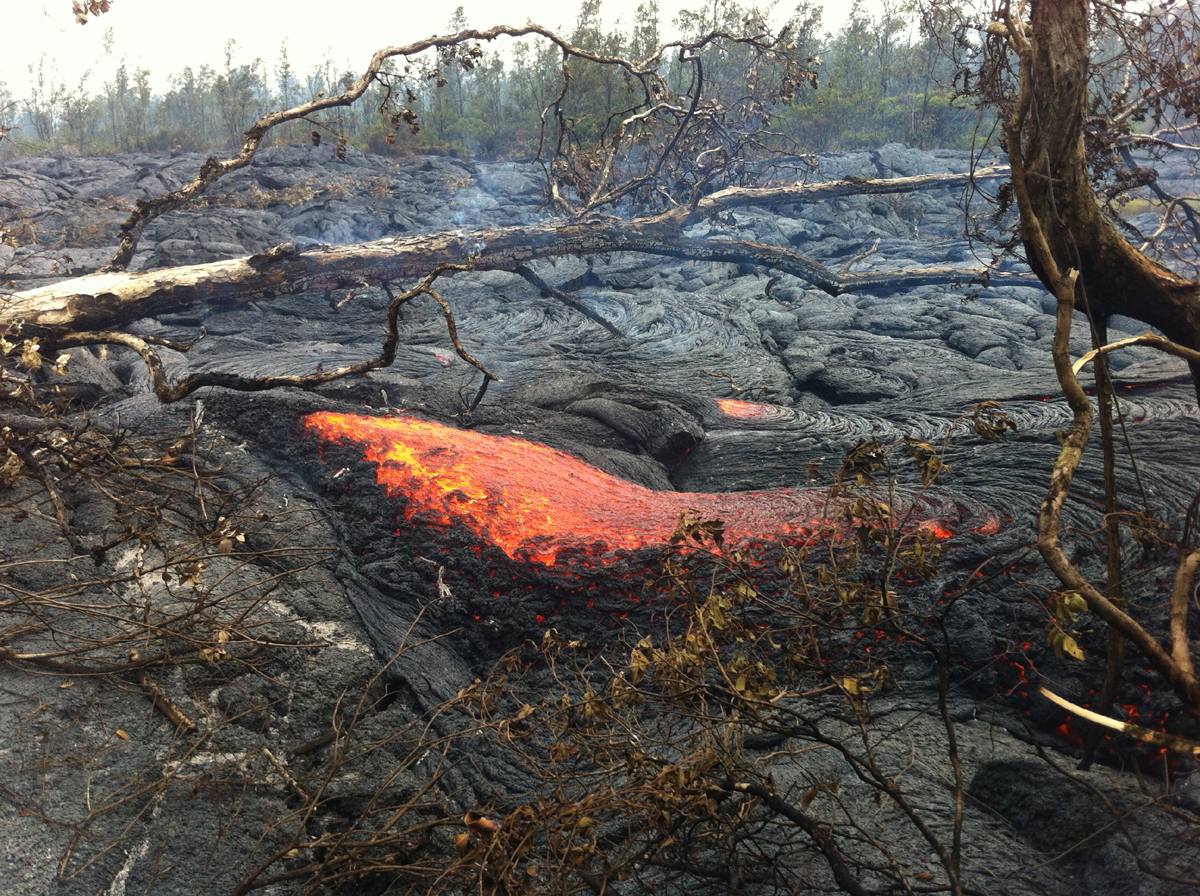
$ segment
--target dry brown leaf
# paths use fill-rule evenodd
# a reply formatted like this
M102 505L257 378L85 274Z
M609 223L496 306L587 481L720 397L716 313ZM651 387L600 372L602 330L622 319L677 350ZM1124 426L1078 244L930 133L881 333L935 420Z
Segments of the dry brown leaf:
M463 818L463 822L471 831L482 834L492 834L499 830L499 825L481 814L472 810L467 812Z
M465 856L470 849L470 832L463 832L455 836L455 846L460 856Z

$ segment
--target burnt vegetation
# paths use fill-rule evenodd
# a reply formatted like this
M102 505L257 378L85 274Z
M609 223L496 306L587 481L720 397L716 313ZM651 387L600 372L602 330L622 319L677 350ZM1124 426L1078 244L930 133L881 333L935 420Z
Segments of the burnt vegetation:
M1198 751L1196 497L1163 510L1120 488L1119 457L1130 445L1108 362L1136 344L1200 365L1200 292L1195 281L1196 197L1161 187L1154 165L1171 154L1195 154L1197 19L1187 2L1138 11L1081 1L1001 4L972 13L951 4L915 4L918 39L903 45L896 9L873 21L857 9L829 47L807 3L784 25L730 2L681 16L682 39L660 43L653 6L630 35L606 34L591 0L568 37L533 24L472 29L457 16L449 34L379 50L362 70L305 91L281 73L279 109L234 111L235 65L207 88L226 95L235 148L207 159L188 181L124 210L111 257L90 273L23 288L30 256L6 270L0 388L4 416L0 511L15 540L0 553L0 649L10 701L28 710L5 761L4 800L51 831L61 892L157 890L198 827L214 847L195 892L512 894L838 891L852 894L1050 891L1088 863L1092 838L1118 837L1142 893L1173 893L1200 886L1189 858L1200 820L1186 789ZM731 544L723 521L685 515L661 549L605 566L530 575L546 593L533 636L518 620L487 627L487 600L462 594L439 548L466 534L419 531L420 516L385 509L371 455L314 439L305 471L321 498L304 496L231 433L301 439L292 396L258 419L240 394L285 389L332 403L379 391L366 375L395 364L412 303L432 303L469 375L453 415L463 428L488 418L498 364L466 344L446 286L455 275L510 272L622 345L622 327L573 295L588 278L553 285L536 261L617 253L733 263L768 276L767 294L784 274L829 296L933 284L1041 283L1054 297L1053 373L1070 412L1037 509L1036 538L992 552L993 520L956 534L920 516L921 502L941 500L958 439L983 444L1018 437L1018 423L995 401L979 401L935 435L865 440L809 477L823 497L809 529L788 543ZM205 204L274 202L271 197L221 194L219 185L277 140L329 146L338 163L360 148L410 154L435 148L528 154L540 175L541 218L518 224L394 236L352 245L288 240L249 255L145 272L130 269L151 224ZM871 246L836 270L795 250L719 231L738 214L852 196L879 196L916 230L922 208L905 197L949 185L963 187L983 265L853 272ZM137 322L180 312L323 293L333 311L372 290L386 331L377 356L283 375L207 369L177 377L171 364L212 334L172 340ZM964 174L822 179L814 150L876 139L871 119L835 137L820 116L897 100L895 53L906 58L908 140L953 143L967 134L1003 158ZM115 351L169 410L137 427L61 378L75 367L99 367ZM1005 651L971 658L960 615L1009 587L1043 627L1004 633ZM1004 690L1007 724L1037 744L1042 761L995 770L975 713ZM1065 813L1034 833L1037 857L1002 824L1025 787L1063 788ZM612 575L610 638L599 644L554 615ZM492 591L514 556L462 542L463 590ZM364 582L389 576L422 586L429 600L404 612L366 609ZM1092 517L1071 509L1086 451L1101 454ZM700 440L683 426L652 442L656 462L680 462ZM21 127L85 129L61 107L27 105ZM1137 686L1161 712L1141 725L1119 718L1121 696ZM356 186L302 181L281 189L284 204ZM972 849L970 824L1012 844L1004 860ZM410 562L372 553L382 530L421 553ZM471 652L475 680L444 673L441 650ZM1109 342L1113 317L1141 320L1158 332ZM363 643L342 594L389 639ZM1077 741L1071 755L1044 750L1037 724ZM35 242L17 209L3 223L9 245ZM497 133L512 98L538 114ZM510 71L490 49L500 39L518 40ZM79 22L108 12L108 3L74 4ZM1073 358L1072 327L1083 328L1090 351ZM732 396L756 390L713 370ZM1101 574L1079 545L1102 544ZM205 423L206 404L222 407L222 427ZM876 63L867 75L850 67L855 53ZM738 398L725 413L762 413ZM593 418L613 411L588 395ZM1090 676L1089 692L1058 693ZM1041 682L1064 712L1036 696ZM980 804L997 817L967 821Z

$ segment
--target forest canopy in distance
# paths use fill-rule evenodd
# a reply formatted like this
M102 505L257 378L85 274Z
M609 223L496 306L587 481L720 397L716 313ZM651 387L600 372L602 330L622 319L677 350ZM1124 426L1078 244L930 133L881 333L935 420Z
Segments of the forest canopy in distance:
M163 73L129 65L121 52L119 32L109 28L105 40L119 62L109 78L88 75L71 84L57 73L55 59L46 55L31 73L27 90L0 81L0 133L8 128L7 139L0 140L0 157L53 154L90 155L136 151L221 151L239 146L246 126L272 109L289 107L317 95L339 93L357 78L361 60L293 60L284 39L275 59L246 58L231 35L221 65L186 66L168 75L166 91L155 91ZM782 141L813 151L874 148L892 140L923 148L970 148L981 123L972 103L954 103L954 64L945 50L955 42L958 17L922 15L890 3L876 16L856 5L836 33L823 24L821 3L803 0L789 19L789 37L818 73L819 90L802 92L778 114L773 129ZM386 154L449 152L481 158L526 158L536 154L541 113L558 90L562 56L553 44L537 38L487 46L470 66L430 66L429 78L420 78L409 105L420 128L396 133L377 111L383 92L376 84L367 100L343 111L330 126L360 150ZM611 22L600 0L581 0L569 41L586 50L633 59L646 57L665 37L657 1L640 3L632 25ZM617 72L597 66L580 68L572 91L573 115L601 126L629 97ZM673 25L687 39L712 31L740 32L758 12L753 6L725 2L714 12L712 4L678 14ZM705 72L717 94L730 100L747 88L738 59ZM441 32L448 34L496 23L467 21L460 6ZM275 140L295 143L309 139L309 129L298 123L278 129ZM664 59L664 72L673 83L689 76L689 67Z

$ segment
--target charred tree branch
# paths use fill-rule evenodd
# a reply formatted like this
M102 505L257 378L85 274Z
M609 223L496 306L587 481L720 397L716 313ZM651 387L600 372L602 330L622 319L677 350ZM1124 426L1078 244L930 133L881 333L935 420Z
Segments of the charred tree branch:
M196 726L178 706L143 670L139 670L134 677L154 706L170 721L174 724L181 734L186 734L196 730Z
M747 241L677 237L663 240L657 245L643 248L646 253L691 260L716 261L744 264L748 263L795 276L831 296L852 292L936 284L962 284L982 280L986 272L981 269L946 267L883 270L853 274L840 274L820 263L782 247ZM1012 282L1029 284L1030 276L1025 273L993 273L988 276L988 282L995 285Z
M456 351L462 359L484 373L485 381L497 378L466 351L458 337L454 314L447 301L432 289L433 282L445 272L468 270L466 265L440 265L410 291L397 295L393 294L386 280L383 286L390 299L387 315L387 334L380 353L377 357L332 369L305 375L285 375L252 377L216 372L189 375L173 385L169 382L160 356L150 342L184 352L204 335L187 343L176 343L109 330L65 334L57 342L64 347L98 344L114 344L130 348L140 356L148 371L154 393L164 403L174 402L204 387L217 386L240 391L261 391L282 387L311 389L336 379L390 366L394 361L400 338L398 324L400 307L421 294L428 294L436 300L444 316Z
M58 526L76 554L85 554L89 553L79 540L77 532L67 519L65 508L53 480L48 476L30 448L13 431L9 430L4 433L4 439L8 448L22 463L42 486L45 491L53 509Z
M694 241L682 236L683 228L709 215L743 206L772 208L791 203L818 201L832 197L951 187L968 183L969 175L933 175L882 181L857 180L766 188L729 188L700 199L693 211L681 208L658 215L625 220L604 216L531 225L385 239L349 246L300 248L291 242L253 256L147 272L102 272L9 296L0 316L0 323L22 321L23 331L52 341L79 330L108 330L138 319L198 305L231 305L312 291L349 289L377 283L425 276L436 269L514 270L536 258L635 250L678 257L702 257L691 253L708 252L708 259L749 260L780 268L825 290L843 291L898 283L967 281L983 272L967 269L935 269L923 275L920 271L882 272L839 278L823 266L785 249L732 241Z
M817 823L811 816L774 792L757 783L743 782L733 785L734 790L744 792L758 799L773 812L789 820L807 834L824 857L839 887L851 896L868 896L868 891L852 873L842 852L837 845L831 831L826 827Z
M514 271L537 289L545 296L556 298L561 302L601 326L613 335L624 339L624 334L617 328L597 313L588 308L572 296L550 285L527 265L520 265Z
M1100 423L1105 497L1105 513L1106 569L1105 594L1115 607L1124 608L1124 600L1121 579L1119 500L1116 479L1113 409L1116 399L1106 355L1097 356L1095 367L1098 411ZM1105 671L1096 706L1105 714L1110 711L1116 699L1124 662L1124 636L1116 629L1108 626ZM1093 729L1086 741L1084 755L1079 766L1081 770L1089 769L1100 742L1099 728ZM1098 348L1105 335L1093 324L1093 343Z

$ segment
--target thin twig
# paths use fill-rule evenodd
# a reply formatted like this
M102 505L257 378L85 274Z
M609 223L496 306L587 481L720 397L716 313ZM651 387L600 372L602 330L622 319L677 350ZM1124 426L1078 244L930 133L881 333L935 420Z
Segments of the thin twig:
M545 295L553 297L601 326L615 336L624 339L624 334L614 325L597 313L588 308L572 296L550 285L527 265L520 265L514 271Z
M135 679L156 708L174 725L182 735L195 731L197 727L168 695L142 670L138 670L135 674Z

